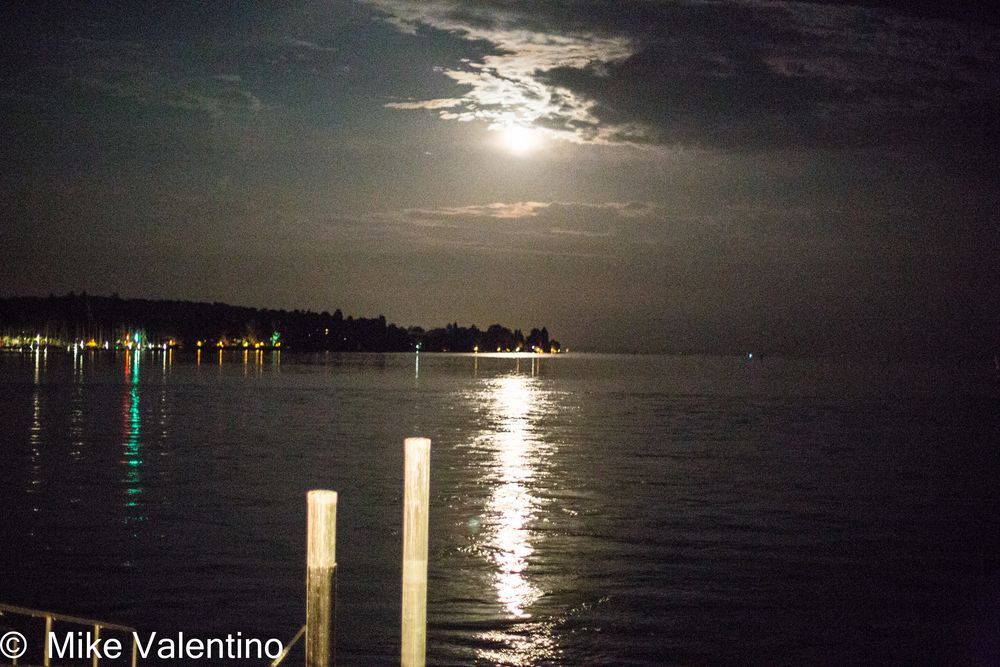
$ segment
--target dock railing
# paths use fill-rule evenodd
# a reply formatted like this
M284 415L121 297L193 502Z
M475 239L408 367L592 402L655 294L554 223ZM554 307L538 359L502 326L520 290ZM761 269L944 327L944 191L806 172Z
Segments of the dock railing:
M130 667L136 667L137 657L136 631L133 627L92 619L0 603L0 625L5 626L8 618L13 617L23 619L36 619L44 622L42 633L42 667L51 667L52 661L49 638L53 630L54 623L63 623L86 627L92 631L92 639L100 639L102 630L128 634L131 646ZM15 631L8 631L4 626L5 658L9 655L10 665L17 666L20 658L26 655L27 646L21 646L19 642L26 642L26 637ZM96 652L91 660L93 667L99 667L100 657ZM9 641L10 645L5 644Z

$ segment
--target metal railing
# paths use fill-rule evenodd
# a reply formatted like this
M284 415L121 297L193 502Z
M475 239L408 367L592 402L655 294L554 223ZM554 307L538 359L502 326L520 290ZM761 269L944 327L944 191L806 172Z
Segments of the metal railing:
M98 620L67 615L41 610L0 603L0 618L10 615L44 620L43 651L42 657L43 661L42 667L51 667L50 643L49 638L52 632L53 623L57 622L92 627L94 640L100 639L101 629L129 634L131 641L131 667L136 667L137 657L136 631L133 627L109 623ZM95 653L92 657L92 667L98 667L100 659L99 653ZM18 657L13 657L10 664L14 666L18 665Z
M293 638L284 648L280 654L270 663L270 667L277 667L287 656L295 645L303 636L306 630L307 626L303 625Z

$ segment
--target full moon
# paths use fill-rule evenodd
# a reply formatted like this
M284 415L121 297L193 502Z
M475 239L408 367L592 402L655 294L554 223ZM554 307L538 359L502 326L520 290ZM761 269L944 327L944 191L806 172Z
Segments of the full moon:
M510 125L500 129L500 137L502 145L510 152L518 155L522 155L538 147L541 141L541 136L539 132L532 128L521 125Z

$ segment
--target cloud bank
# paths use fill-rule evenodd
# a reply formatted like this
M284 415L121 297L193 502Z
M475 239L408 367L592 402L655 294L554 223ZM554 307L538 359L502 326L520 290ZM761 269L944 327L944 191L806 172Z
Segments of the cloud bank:
M627 1L612 4L587 0L524 3L384 0L367 1L398 29L429 39L433 31L442 31L488 48L482 57L440 64L440 71L465 92L447 98L391 101L390 108L430 110L445 120L486 122L494 128L517 123L546 128L553 136L584 143L644 143L750 149L787 146L904 145L939 139L969 126L996 134L1000 87L994 64L1000 57L1000 40L994 26L904 14L889 7L867 8L850 5L779 2L728 3Z

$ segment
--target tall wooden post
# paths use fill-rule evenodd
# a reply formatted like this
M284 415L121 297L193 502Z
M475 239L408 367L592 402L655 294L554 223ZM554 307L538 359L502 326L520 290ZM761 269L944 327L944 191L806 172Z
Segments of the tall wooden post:
M404 443L405 474L404 481L403 554L402 587L402 618L401 667L421 667L425 666L426 644L426 603L427 585L430 452L431 441L426 438L407 438Z
M334 665L336 566L335 548L337 495L336 491L312 490L307 493L307 546L305 663L307 667L330 667Z

